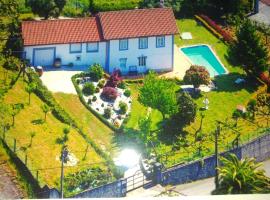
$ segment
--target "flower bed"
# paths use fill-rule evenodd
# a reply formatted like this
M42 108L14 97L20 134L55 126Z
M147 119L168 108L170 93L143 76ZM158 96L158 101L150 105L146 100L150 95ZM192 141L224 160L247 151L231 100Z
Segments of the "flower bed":
M106 79L101 79L101 80L97 82L90 79L90 77L85 76L83 77L76 78L76 82L78 85L80 90L82 91L85 84L87 84L92 83L95 87L96 88L95 93L90 95L82 94L83 97L85 101L91 108L99 114L103 116L105 120L106 120L117 128L119 128L122 124L124 120L128 115L131 109L131 97L127 96L124 94L127 89L122 89L118 87L112 88L114 87L107 87L100 83L102 82L106 82ZM106 98L104 94L107 90L109 94L112 91L114 97L116 98ZM124 114L119 105L124 104L122 103L126 104L127 108L125 113ZM111 110L109 111L109 115L107 110ZM111 97L110 94L109 97Z
M217 24L211 19L207 16L202 14L200 15L195 15L196 19L200 20L212 33L218 37L225 39L223 40L229 43L233 43L234 42L234 38L232 37L230 33L224 30Z

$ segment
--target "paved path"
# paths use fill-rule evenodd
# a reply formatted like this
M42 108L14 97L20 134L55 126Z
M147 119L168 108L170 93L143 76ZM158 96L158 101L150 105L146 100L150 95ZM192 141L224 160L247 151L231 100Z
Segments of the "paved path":
M0 199L18 199L23 198L25 197L23 192L18 183L15 172L14 171L10 169L9 165L8 165L6 156L2 155L0 151Z
M215 189L214 178L208 178L206 179L200 180L193 182L185 184L174 186L169 189L171 189L179 194L179 196L194 196L201 195L199 196L206 195L210 195L213 190ZM165 191L165 188L159 185L157 185L153 187L148 189L140 188L127 194L127 197L138 197L142 198L143 197L153 197L159 195L160 193ZM265 170L267 176L270 177L270 159L268 160L263 162L263 165L260 167Z

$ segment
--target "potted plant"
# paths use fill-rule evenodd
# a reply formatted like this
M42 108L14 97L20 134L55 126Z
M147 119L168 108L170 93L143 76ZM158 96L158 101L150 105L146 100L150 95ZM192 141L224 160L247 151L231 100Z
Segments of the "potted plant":
M54 67L58 67L57 68L61 67L61 58L56 58L54 61Z

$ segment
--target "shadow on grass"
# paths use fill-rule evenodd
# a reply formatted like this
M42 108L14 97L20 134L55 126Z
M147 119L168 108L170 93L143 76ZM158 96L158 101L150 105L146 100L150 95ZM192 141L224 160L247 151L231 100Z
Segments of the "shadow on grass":
M235 73L225 74L227 75L222 75L215 77L214 81L217 88L215 91L220 92L235 92L244 89L250 93L251 93L255 92L259 85L259 84L256 79L249 78L246 76L242 74L234 72ZM245 81L245 82L237 84L234 82L239 78L244 79Z
M44 123L44 120L42 119L35 119L37 120L32 120L31 123L35 125L39 125Z

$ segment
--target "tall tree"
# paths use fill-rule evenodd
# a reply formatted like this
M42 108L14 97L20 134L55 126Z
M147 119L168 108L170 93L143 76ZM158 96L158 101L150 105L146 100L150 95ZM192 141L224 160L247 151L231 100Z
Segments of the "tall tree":
M26 4L30 7L31 7L32 11L34 14L38 14L41 17L45 17L43 18L47 19L50 17L58 17L63 9L66 3L66 0L27 0Z
M37 85L33 83L29 83L25 88L25 90L28 94L29 95L28 98L28 103L30 106L31 100L31 94L33 93L37 86L35 86Z
M249 20L245 20L240 27L240 28L237 32L236 37L237 35L237 41L234 47L233 48L235 55L242 65L244 70L250 75L250 74L259 75L260 73L269 69L269 62L268 64L269 57L269 53L266 46L262 43L262 41L261 36L257 33L256 26Z
M46 118L47 114L50 110L50 108L47 104L43 104L41 107L42 110L44 114L44 122L46 122Z
M166 116L167 115L171 115L177 112L177 100L176 95L177 85L172 81L167 80L163 78L159 78L156 73L152 72L151 72L145 77L143 86L139 89L139 102L145 106L150 107L154 109L156 109L160 111L163 117L164 120Z
M217 194L240 194L263 193L270 193L270 178L266 177L263 170L259 170L258 168L260 164L255 163L255 159L247 158L240 160L234 154L230 154L227 158L221 158L221 163L222 161L223 166L218 168L219 174L219 187L212 193Z

